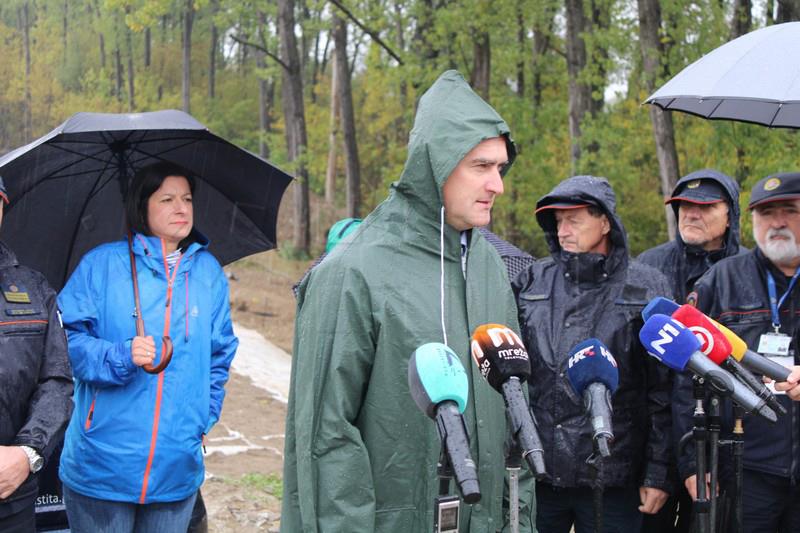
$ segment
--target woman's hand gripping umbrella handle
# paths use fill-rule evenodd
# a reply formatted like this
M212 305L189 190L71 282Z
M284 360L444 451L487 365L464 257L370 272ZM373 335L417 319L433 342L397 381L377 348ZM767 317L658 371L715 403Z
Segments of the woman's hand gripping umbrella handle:
M132 236L129 232L128 237L128 241L134 297L136 318L136 326L137 336L145 337L145 330L141 310L136 263L132 247ZM162 355L158 365L146 364L142 366L145 371L152 374L157 374L163 371L169 364L171 360L173 352L173 345L169 336L162 336Z

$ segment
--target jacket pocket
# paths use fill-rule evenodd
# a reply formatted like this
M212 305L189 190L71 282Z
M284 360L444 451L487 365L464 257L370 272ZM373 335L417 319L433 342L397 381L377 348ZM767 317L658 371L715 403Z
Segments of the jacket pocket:
M7 336L30 336L43 335L46 329L48 323L46 320L38 319L24 319L22 320L16 320L0 321L0 334Z

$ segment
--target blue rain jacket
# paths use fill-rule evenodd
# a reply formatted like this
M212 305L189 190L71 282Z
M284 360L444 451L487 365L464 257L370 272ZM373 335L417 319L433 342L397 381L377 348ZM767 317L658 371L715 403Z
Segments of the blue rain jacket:
M94 498L135 503L171 502L186 498L198 490L204 479L201 440L220 416L230 364L238 344L230 319L228 283L218 262L207 250L207 240L191 244L168 277L161 239L136 234L134 240L142 311L146 334L154 336L158 353L154 364L159 361L166 320L174 351L171 363L161 374L151 375L132 363L131 342L136 334L132 282L127 242L123 241L102 245L85 255L58 297L69 342L69 354L75 378L75 409L66 433L59 478L74 491Z

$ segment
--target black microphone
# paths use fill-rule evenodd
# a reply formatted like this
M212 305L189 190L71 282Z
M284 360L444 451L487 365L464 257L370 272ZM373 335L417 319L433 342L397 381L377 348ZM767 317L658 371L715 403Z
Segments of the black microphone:
M472 504L478 502L481 497L476 465L471 457L468 435L462 414L466 408L468 397L468 379L464 368L456 354L446 345L438 343L428 343L416 349L409 360L408 379L410 392L416 404L426 415L435 420L440 437L453 468L455 478L465 502Z
M619 379L619 373L616 361L606 346L598 339L592 338L580 343L571 350L568 362L567 376L573 388L579 396L582 396L590 416L593 429L593 438L602 457L606 457L610 455L609 445L613 440L611 397L618 387Z
M472 336L471 353L482 375L494 389L502 394L510 420L513 435L522 451L523 456L536 477L541 479L546 473L543 448L527 402L523 394L522 385L530 375L530 365L528 353L519 337L508 327L497 324L485 324L477 327Z

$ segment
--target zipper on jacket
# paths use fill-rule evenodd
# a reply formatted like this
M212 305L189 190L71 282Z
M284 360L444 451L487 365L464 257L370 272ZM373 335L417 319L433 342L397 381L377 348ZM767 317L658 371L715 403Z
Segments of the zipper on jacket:
M97 394L95 391L85 422L85 431L88 431L90 429L93 418Z
M157 439L160 416L160 412L163 389L164 374L166 369L158 374L158 378L153 421L153 426L151 434L150 450L148 456L141 489L139 503L144 504L146 499L147 489L155 451ZM170 329L171 308L173 284L176 277L183 254L179 258L173 267L173 273L170 277L169 266L166 261L166 250L165 241L161 238L162 254L165 275L167 280L167 285L166 304L163 336L168 336ZM163 355L164 347L162 343L162 357Z

